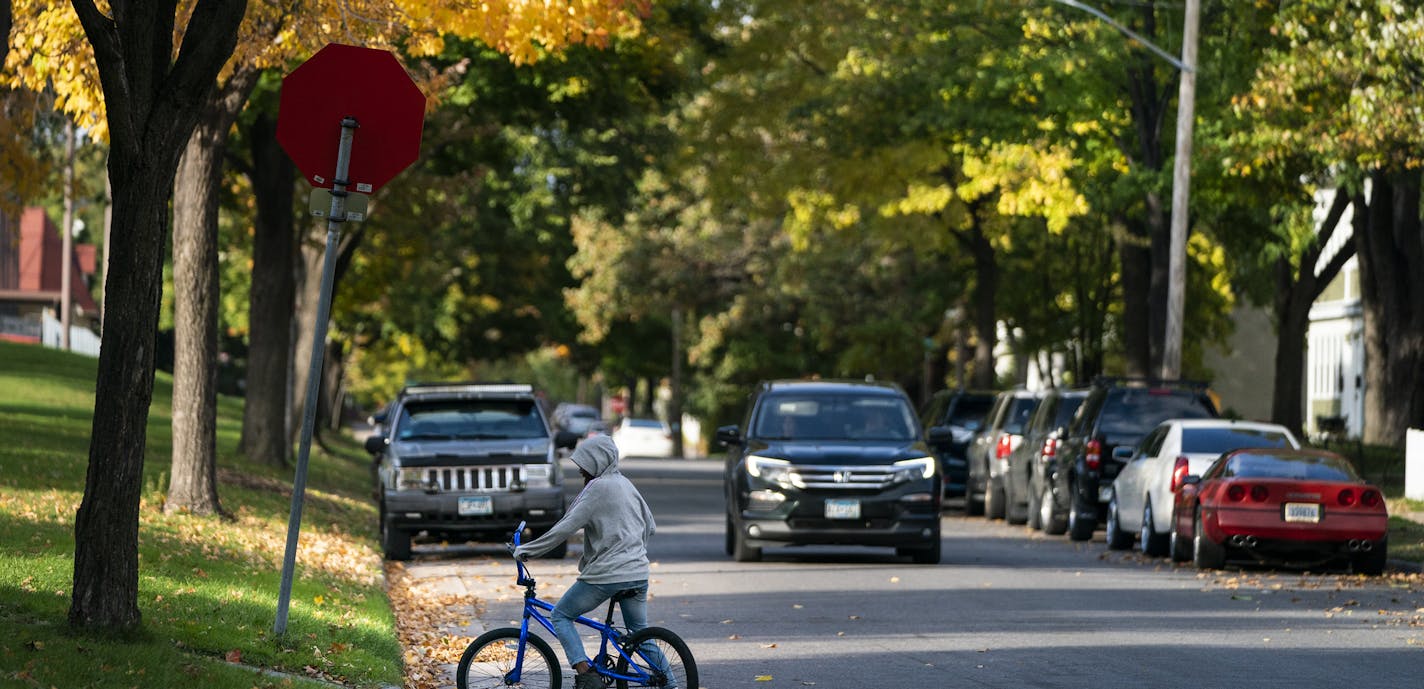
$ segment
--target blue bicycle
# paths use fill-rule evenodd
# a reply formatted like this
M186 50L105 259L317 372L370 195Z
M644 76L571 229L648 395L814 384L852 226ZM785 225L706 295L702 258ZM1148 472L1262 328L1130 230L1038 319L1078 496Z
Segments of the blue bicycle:
M482 634L464 651L456 672L458 689L484 689L498 687L524 687L534 689L561 689L561 666L550 644L530 630L531 618L552 635L553 627L546 614L555 606L536 597L536 582L523 563L516 559L517 584L525 588L521 626L494 629ZM699 689L696 664L686 643L669 629L650 626L632 634L612 624L615 604L637 592L629 590L615 595L610 601L604 623L581 616L574 621L600 634L599 650L589 663L601 677L605 687L653 687L663 689ZM521 522L514 535L513 545L518 546L524 526Z

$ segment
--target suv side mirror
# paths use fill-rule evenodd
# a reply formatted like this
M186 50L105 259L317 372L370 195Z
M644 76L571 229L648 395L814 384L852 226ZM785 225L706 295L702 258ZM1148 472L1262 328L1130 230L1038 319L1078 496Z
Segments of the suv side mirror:
M373 455L377 455L383 452L387 444L387 440L384 435L372 434L365 439L364 446L367 452Z
M716 431L716 438L717 442L723 445L740 445L742 441L738 425L720 426Z
M1118 446L1113 449L1112 454L1113 460L1126 461L1131 458L1135 448L1124 446Z
M935 426L930 428L927 434L927 441L933 446L940 447L950 445L953 439L953 433L951 428L947 426Z
M556 448L564 448L571 449L575 447L580 438L579 434L566 430L560 430L555 433L554 442Z

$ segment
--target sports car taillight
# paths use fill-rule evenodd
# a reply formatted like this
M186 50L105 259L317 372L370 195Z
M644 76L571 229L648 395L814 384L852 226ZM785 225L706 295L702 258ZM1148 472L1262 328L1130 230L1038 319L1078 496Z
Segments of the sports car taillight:
M1246 490L1244 486L1238 484L1234 484L1229 486L1226 492L1226 496L1229 500L1238 502L1244 500L1246 494Z
M1173 493L1179 492L1185 478L1189 473L1189 462L1187 457L1183 456L1178 456L1175 461L1172 474L1170 486L1170 491Z
M1356 502L1356 495L1352 489L1347 488L1340 491L1337 497L1339 504L1343 506L1353 506Z
M1256 485L1251 487L1250 491L1251 499L1256 502L1265 502L1269 494L1268 489L1262 485Z
M1382 500L1382 497L1379 492L1371 489L1363 491L1360 500L1361 505L1368 507L1375 507L1381 504Z
M1095 438L1086 442L1084 462L1088 470L1098 470L1101 464L1102 446L1101 441Z

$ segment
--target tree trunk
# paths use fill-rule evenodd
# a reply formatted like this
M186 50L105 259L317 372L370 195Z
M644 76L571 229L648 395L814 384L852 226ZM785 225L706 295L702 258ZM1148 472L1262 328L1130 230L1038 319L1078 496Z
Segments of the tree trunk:
M94 53L105 98L111 144L108 170L114 193L112 242L109 247L112 266L104 291L110 314L100 355L84 496L76 516L73 589L68 617L71 626L113 630L133 629L142 622L138 606L138 519L147 424L154 379L154 343L161 301L163 259L172 184L180 156L221 67L233 51L246 3L200 0L194 5L181 50L175 51L172 42L176 2L128 4L112 18L101 13L90 0L74 0L74 6Z
M339 429L341 418L341 397L345 363L345 347L340 340L329 340L326 344L323 359L323 374L319 388L318 404L316 426L333 430Z
M970 375L973 387L985 390L994 388L996 381L994 350L997 342L997 312L996 305L999 274L994 248L979 226L978 210L979 202L970 203L971 228L967 231L956 235L969 250L974 264L975 276L971 314L976 336L972 371Z
M1133 377L1145 377L1151 375L1150 303L1152 260L1150 249L1140 244L1137 237L1127 237L1119 240L1119 253L1123 304L1122 331L1125 367L1125 375Z
M249 350L244 412L240 449L247 457L276 466L284 465L292 453L287 430L288 375L292 360L291 326L293 318L295 285L294 264L296 249L294 202L295 167L275 140L275 120L268 114L258 115L248 130L252 161L250 178L256 203L256 223L253 244L253 265L249 307Z
M288 449L297 443L303 423L316 319L319 305L325 237L325 223L308 223L310 227L300 245L297 274L293 329L294 333L292 356L292 395L287 427L289 435L287 445Z
M1380 172L1373 174L1367 228L1355 236L1360 268L1366 353L1364 441L1402 448L1407 428L1424 426L1424 276L1418 269L1424 262L1424 235L1421 230L1420 205L1421 175L1418 169L1406 172Z
M174 185L173 271L175 316L173 409L172 420L173 445L171 480L164 508L166 513L187 512L200 515L221 514L216 477L217 357L219 295L218 218L226 144L231 127L256 83L257 69L240 66L212 98L189 140Z
M1329 212L1319 228L1314 241L1297 260L1294 270L1289 259L1277 259L1277 286L1274 307L1278 325L1272 405L1272 419L1303 438L1304 372L1309 313L1314 302L1339 273L1346 261L1356 253L1353 242L1344 244L1317 273L1317 265L1322 252L1337 229L1351 198L1341 189L1336 194ZM1355 232L1360 233L1364 227L1363 198L1355 200Z

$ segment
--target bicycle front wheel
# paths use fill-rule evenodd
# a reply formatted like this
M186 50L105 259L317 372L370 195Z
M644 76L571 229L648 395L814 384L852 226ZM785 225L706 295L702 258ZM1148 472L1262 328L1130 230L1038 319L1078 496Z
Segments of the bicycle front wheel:
M660 689L699 689L698 675L695 661L686 643L669 629L656 627L647 627L627 637L623 646L626 655L620 656L617 669L619 674L628 675L646 674L650 679L645 682L617 680L618 689L632 687L654 687Z
M508 687L522 687L530 689L560 689L561 674L557 659L548 643L535 634L528 634L522 662L518 662L520 630L512 627L491 630L482 635L469 645L462 656L456 671L457 689L490 689ZM510 681L517 668L519 681Z

